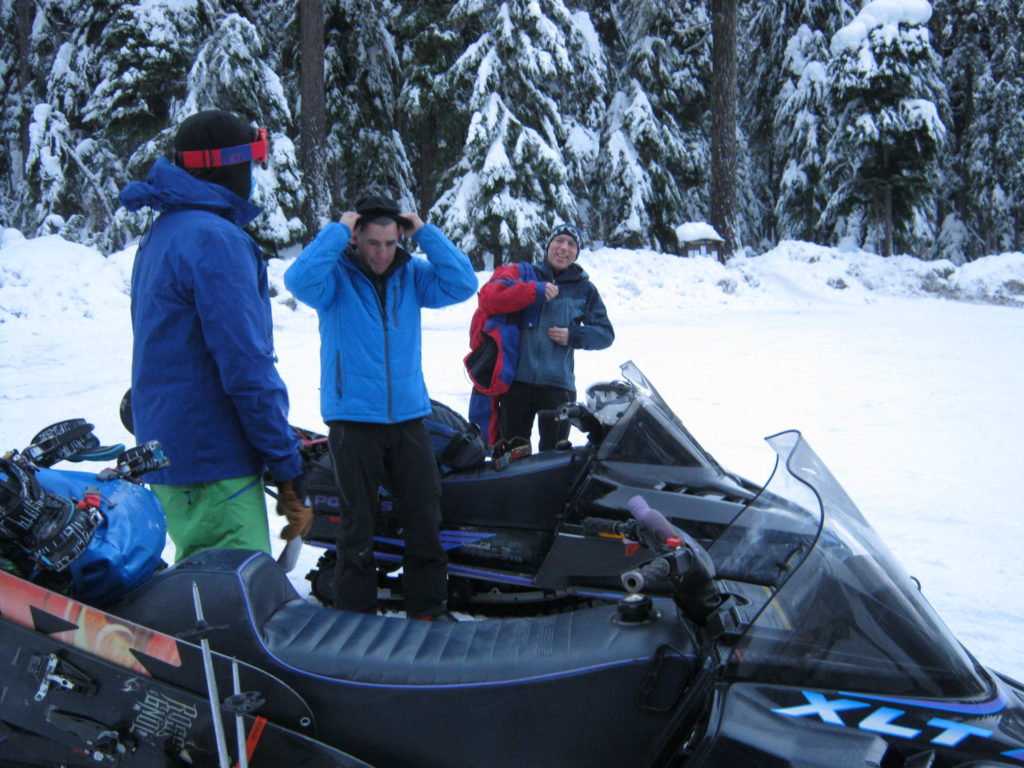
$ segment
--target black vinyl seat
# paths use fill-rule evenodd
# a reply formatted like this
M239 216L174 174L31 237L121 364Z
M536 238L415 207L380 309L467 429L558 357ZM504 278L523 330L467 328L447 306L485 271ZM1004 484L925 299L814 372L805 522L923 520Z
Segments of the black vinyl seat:
M317 606L300 598L275 561L264 553L235 550L208 550L165 570L111 608L115 614L168 633L188 632L195 624L191 589L194 581L202 596L206 622L225 629L208 634L212 649L254 665L292 688L316 715L316 737L382 768L490 766L557 765L563 768L619 768L637 763L667 726L697 668L696 643L690 627L666 607L666 616L648 624L622 628L612 623L615 607L605 606L542 618L449 622L427 622L351 613Z
M614 605L537 618L433 623L329 609L301 599L274 560L264 553L239 550L208 550L160 573L111 609L118 615L174 635L191 629L195 623L191 596L192 582L198 584L208 624L232 627L232 631L210 634L211 648L260 666L259 656L270 657L294 671L351 682L391 686L432 686L490 684L577 673L605 666L628 665L651 656L657 647L666 643L678 648L679 624L667 618L638 628L613 625Z

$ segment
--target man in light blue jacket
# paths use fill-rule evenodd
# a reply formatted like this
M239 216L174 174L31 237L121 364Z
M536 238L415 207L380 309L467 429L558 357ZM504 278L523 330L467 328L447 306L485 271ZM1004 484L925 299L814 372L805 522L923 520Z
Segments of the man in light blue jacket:
M336 223L328 224L285 273L285 284L295 297L318 311L321 340L321 412L329 431L329 445L344 506L337 544L338 559L334 587L336 608L372 613L376 611L376 569L372 548L380 485L392 492L405 538L404 575L407 613L411 618L450 619L446 606L446 556L439 540L440 510L440 481L424 418L432 411L421 364L421 308L441 308L471 298L479 285L469 260L433 225L424 223L416 213L401 214L397 204L386 197L364 197ZM397 243L404 233L422 248L427 258L415 258Z

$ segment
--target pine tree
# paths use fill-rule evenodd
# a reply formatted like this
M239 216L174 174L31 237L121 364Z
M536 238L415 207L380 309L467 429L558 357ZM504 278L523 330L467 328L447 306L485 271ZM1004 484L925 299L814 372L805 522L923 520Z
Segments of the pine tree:
M621 36L626 44L624 60L606 119L599 172L601 234L610 246L643 247L678 253L681 249L674 229L686 221L703 219L707 206L709 151L707 128L707 89L710 76L710 22L700 2L677 0L673 2L633 2L620 4Z
M204 0L167 5L157 2L124 5L107 0L88 3L65 0L37 4L17 0L17 6L35 6L28 61L34 82L31 88L22 87L22 116L30 141L24 145L24 190L14 218L27 233L52 232L108 250L121 246L126 235L139 229L139 217L117 209L117 192L124 182L141 172L132 155L136 147L167 125L174 100L182 97L185 70L198 45L198 28L207 28L213 12ZM25 104L26 93L32 93L33 104Z
M58 234L102 247L110 244L104 236L111 219L117 193L104 170L112 158L106 140L87 131L80 120L80 111L94 85L93 48L97 32L109 18L112 8L109 3L79 4L70 1L41 4L18 2L21 32L30 27L30 38L20 40L24 47L19 61L21 90L19 114L10 116L25 127L19 155L22 165L11 173L21 187L13 208L13 222L28 234Z
M489 260L496 264L535 257L539 243L556 220L576 221L579 208L570 181L570 166L578 168L582 153L565 149L574 131L584 132L600 107L599 77L586 66L594 57L562 0L510 0L495 4L474 0L460 0L451 13L455 23L483 30L456 62L445 79L445 87L458 95L468 127L462 158L447 174L446 187L433 212L460 247L470 254L479 269Z
M820 30L801 25L790 39L787 49L786 67L791 78L784 81L777 97L777 107L773 116L774 133L772 155L782 166L775 188L775 204L776 236L780 239L796 239L818 242L822 239L818 225L828 200L828 196L823 180L828 140L835 129L828 102L827 77L828 54L827 40Z
M940 244L941 254L956 260L1021 248L1024 229L1024 162L1020 149L1024 144L1024 81L1019 74L1024 63L1024 13L1014 1L998 0L982 3L975 0L958 0L940 4L945 77L949 85L955 148L948 156L945 175L952 203L944 221Z
M397 99L399 88L399 61L394 38L388 27L395 7L389 0L334 0L328 4L326 27L326 99L328 134L327 155L328 179L337 214L353 205L365 193L387 194L406 209L415 207L411 165L397 129Z
M94 51L99 81L82 109L82 118L92 129L103 128L107 138L127 146L137 146L167 126L173 100L183 98L184 83L181 75L188 69L202 40L201 36L210 26L217 12L202 0L186 3L161 1L142 4L131 3L118 6L113 16L104 27Z
M288 135L291 125L291 115L279 78L263 60L262 42L253 24L237 14L230 14L220 21L216 34L211 35L200 50L187 78L187 96L177 110L175 123L196 112L207 109L226 109L268 129L271 149L266 168L254 166L251 202L264 208L264 213L250 225L257 240L271 253L298 241L306 231L299 217L302 203L302 185L293 143ZM153 146L168 146L177 127L172 125L154 140Z
M876 0L863 8L856 21L835 34L830 45L834 56L829 69L830 96L837 115L837 129L830 142L826 184L834 191L822 218L835 239L852 236L861 244L879 248L884 255L891 255L895 249L925 253L935 240L935 196L938 153L946 131L939 115L944 91L938 76L938 65L925 24L930 16L930 5L895 6Z
M24 164L24 154L27 147L23 137L22 126L28 123L25 117L27 90L31 83L31 75L28 70L27 21L19 18L19 4L13 0L0 0L0 221L13 222L16 208L14 190L20 186L20 177Z
M467 109L465 104L459 104L458 96L443 86L445 76L464 49L463 36L468 32L474 38L479 30L464 30L462 35L449 23L449 13L454 4L453 0L425 0L408 4L398 16L396 29L402 72L402 84L398 105L398 123L405 141L414 177L414 188L419 210L426 212L432 208L440 192L438 188L442 173L456 164L465 140L466 125L459 118Z
M827 46L832 34L855 15L846 0L780 0L775 3L755 3L744 27L741 48L741 71L749 74L740 81L742 108L741 122L748 139L752 199L743 204L750 239L768 245L781 238L815 237L814 224L825 205L825 191L813 186L820 177L820 167L831 131L827 95L820 87L822 71L831 57Z
M1003 108L1005 121L997 143L998 153L996 159L997 168L1005 179L1004 183L1007 193L1007 217L1012 227L999 244L999 250L1008 251L1024 250L1024 138L1024 6L1018 3L1006 3L1008 24L998 27L1006 35L1003 45L998 47L1002 54L995 68L1001 87L993 96Z

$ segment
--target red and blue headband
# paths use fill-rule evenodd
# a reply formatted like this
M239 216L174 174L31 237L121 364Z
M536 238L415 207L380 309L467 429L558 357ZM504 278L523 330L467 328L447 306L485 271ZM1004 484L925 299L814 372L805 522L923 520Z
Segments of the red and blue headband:
M259 128L256 141L247 144L217 149L189 150L175 152L176 163L181 167L187 169L205 169L251 162L266 162L268 155L267 129Z

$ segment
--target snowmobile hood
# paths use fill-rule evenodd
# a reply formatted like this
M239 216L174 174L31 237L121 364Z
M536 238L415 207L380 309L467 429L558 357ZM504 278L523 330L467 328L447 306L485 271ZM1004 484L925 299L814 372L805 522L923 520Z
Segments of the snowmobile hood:
M166 158L160 157L155 163L148 174L146 182L129 182L119 194L121 204L131 212L147 207L163 213L187 209L207 210L223 217L240 227L244 227L264 210L247 201L221 185L195 178L186 171L174 165Z

